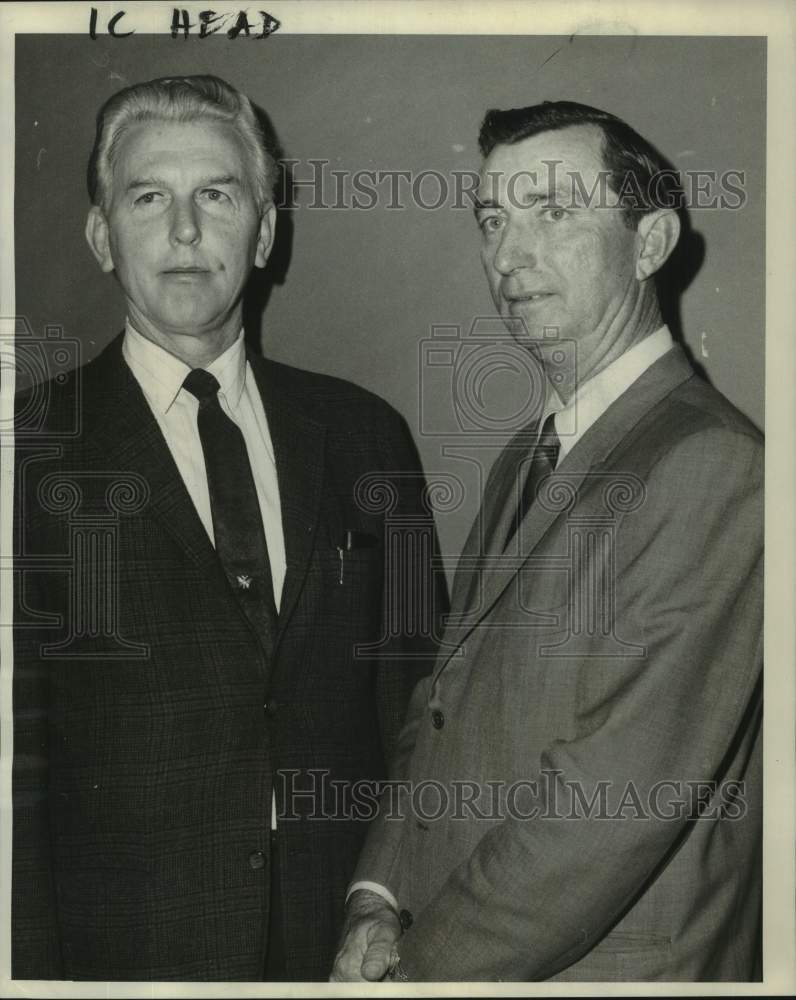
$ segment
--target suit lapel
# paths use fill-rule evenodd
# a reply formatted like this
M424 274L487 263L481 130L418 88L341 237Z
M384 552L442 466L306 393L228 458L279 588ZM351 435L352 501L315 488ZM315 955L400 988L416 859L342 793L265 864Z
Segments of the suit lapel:
M456 569L451 593L450 612L451 619L455 619L461 616L472 603L472 590L475 582L476 570L475 561L483 550L482 538L485 515L482 507L477 513L461 553Z
M445 647L459 647L497 601L563 511L550 504L533 503L519 529L519 551L514 550L515 561L507 572L507 561L511 559L511 550L503 555L503 542L517 503L517 471L519 463L528 455L533 428L528 428L514 439L498 459L497 474L490 477L496 496L495 502L485 497L483 521L480 513L467 541L454 586L451 621L444 637ZM676 346L648 369L586 432L551 475L546 493L551 496L573 495L580 503L586 476L609 463L610 455L650 410L678 385L694 374L681 348ZM471 610L479 573L482 580L481 599L476 610ZM480 568L476 567L482 530L484 534L484 547ZM435 672L435 678L454 654L448 653L440 661Z
M215 551L176 466L162 433L138 383L133 376L122 355L122 336L118 336L92 366L91 383L86 383L83 399L84 439L87 446L96 450L99 460L106 469L137 474L146 482L149 494L143 513L156 519L203 574L217 573L220 581L224 579Z
M261 357L249 355L266 414L275 455L286 555L286 573L279 612L279 634L283 633L301 591L307 571L318 521L322 494L325 442L325 427L307 414L301 401L290 394L283 381L279 379L277 366Z
M90 382L85 385L83 415L85 444L94 450L105 468L138 475L146 482L149 495L143 513L156 519L204 575L216 575L220 589L229 588L217 555L181 477L161 431L139 385L124 361L120 334L91 366ZM281 504L287 567L279 614L280 634L287 623L305 579L319 513L322 491L325 427L307 415L301 404L286 391L273 364L255 355L249 355L274 447Z
M485 487L480 507L459 559L452 589L451 606L451 620L467 613L472 608L477 589L477 581L483 572L484 556L494 552L499 540L503 540L510 521L516 512L518 495L516 487L518 466L529 453L536 436L537 422L533 422L527 429L515 437L505 449L498 455Z

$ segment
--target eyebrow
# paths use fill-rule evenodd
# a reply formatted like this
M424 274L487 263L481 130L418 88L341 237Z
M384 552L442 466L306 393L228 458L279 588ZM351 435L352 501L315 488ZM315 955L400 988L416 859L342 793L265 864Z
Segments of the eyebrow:
M475 196L473 202L473 211L476 215L481 211L488 209L498 209L502 207L498 202L492 199L481 199L477 196Z
M242 186L241 180L235 175L225 175L209 179L199 186L229 186L231 185Z
M538 193L532 193L520 199L523 207L530 208L540 203L556 203L565 199L568 193L562 184L558 183L554 187ZM501 210L503 207L502 203L492 198L482 199L475 195L473 202L473 212L477 216L479 212L490 209ZM574 202L568 207L577 207ZM570 197L573 193L569 191Z
M489 209L494 209L501 210L503 207L502 203L494 199L488 198L483 200L475 196L473 204L473 210L476 215L481 211ZM523 203L523 207L531 207L537 203L549 197L549 193L543 194L532 194L526 199L522 199Z
M125 190L130 191L146 187L161 187L166 186L165 181L152 177L136 179L129 182Z

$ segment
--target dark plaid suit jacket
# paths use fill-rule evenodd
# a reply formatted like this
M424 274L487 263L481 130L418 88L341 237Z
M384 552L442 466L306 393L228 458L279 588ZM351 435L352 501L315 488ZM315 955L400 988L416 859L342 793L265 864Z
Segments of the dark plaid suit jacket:
M18 407L15 540L16 564L13 952L13 977L130 980L261 980L268 923L270 801L276 790L288 974L291 979L326 979L339 933L345 892L365 833L369 809L357 782L381 780L413 686L430 669L428 625L434 587L441 612L440 577L430 589L430 544L414 546L426 562L413 568L425 585L403 589L413 608L392 608L392 629L384 629L386 598L385 517L403 515L415 540L431 538L417 458L402 420L380 399L348 383L251 357L275 448L288 562L276 650L269 656L239 608L154 418L122 357L120 336L98 358L65 381L23 397ZM357 480L370 473L373 479L354 496ZM356 643L377 647L355 656Z

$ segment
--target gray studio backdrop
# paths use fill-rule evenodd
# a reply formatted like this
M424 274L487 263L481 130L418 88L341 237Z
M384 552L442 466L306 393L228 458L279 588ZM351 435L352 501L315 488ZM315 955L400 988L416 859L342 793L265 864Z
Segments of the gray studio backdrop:
M443 551L451 557L459 551L477 503L481 481L511 420L478 426L478 413L457 411L456 393L461 391L457 329L466 337L477 317L490 317L491 304L479 263L479 237L466 201L455 197L456 173L478 168L477 130L486 108L520 106L546 99L572 99L602 107L623 117L645 135L682 171L743 172L743 207L694 211L684 287L672 315L679 333L710 380L761 427L764 420L764 328L765 38L729 38L370 36L290 36L278 33L267 39L178 39L156 36L90 40L87 36L18 36L16 51L16 309L38 336L52 323L79 342L82 361L94 357L123 326L124 308L114 278L100 274L84 242L85 168L98 106L122 85L158 76L198 72L222 75L266 110L286 157L295 161L294 179L316 182L296 190L294 210L282 213L273 269L252 281L246 313L250 338L274 359L351 379L385 397L407 418L428 473L441 473L446 485L438 521ZM485 413L520 414L522 390L513 371L485 371L465 384ZM408 182L361 180L360 208L351 208L350 176L366 171L410 171L417 198ZM428 353L432 327L447 327L447 353ZM333 171L349 172L342 196ZM310 207L321 201L349 207Z

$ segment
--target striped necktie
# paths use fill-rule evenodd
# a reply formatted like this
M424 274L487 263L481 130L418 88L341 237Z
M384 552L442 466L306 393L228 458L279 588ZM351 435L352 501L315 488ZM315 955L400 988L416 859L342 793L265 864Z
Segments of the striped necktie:
M540 484L544 478L552 473L556 466L560 448L560 441L555 428L554 420L555 414L551 413L546 419L528 467L528 471L519 500L515 516L510 525L504 546L504 552L512 540L536 498Z

